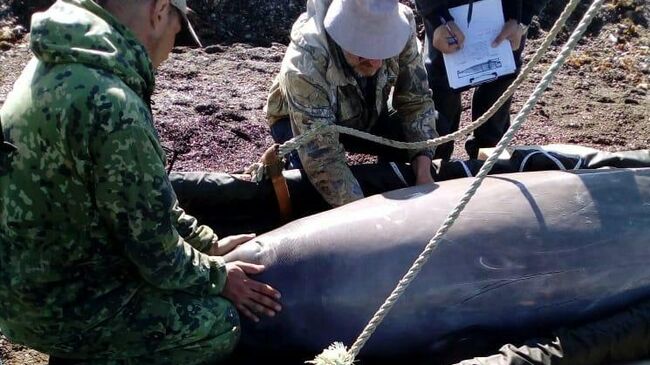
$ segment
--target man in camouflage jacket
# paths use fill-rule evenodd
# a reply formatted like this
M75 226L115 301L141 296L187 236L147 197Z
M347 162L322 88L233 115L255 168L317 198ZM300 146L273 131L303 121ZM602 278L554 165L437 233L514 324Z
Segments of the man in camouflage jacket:
M59 0L47 12L34 15L32 24L31 47L35 55L14 86L0 112L4 142L0 151L0 331L10 339L62 359L76 359L95 364L195 364L222 358L233 350L241 332L236 308L255 319L261 314L273 315L279 308L277 291L247 278L245 273L258 273L263 267L239 262L226 264L222 258L211 254L222 254L246 238L217 240L216 234L180 209L165 171L165 156L154 128L149 104L154 87L154 68L167 58L184 20L185 0L102 1L104 8L89 0Z
M290 44L286 52L280 71L271 88L266 107L267 116L274 139L280 143L311 128L314 123L335 124L407 141L421 141L436 137L435 120L436 114L414 30L414 19L412 11L395 0L393 4L383 4L378 0L368 0L355 2L370 8L387 9L394 5L395 14L390 17L404 19L407 29L403 40L390 39L400 47L391 56L381 59L356 54L342 45L341 40L353 43L383 31L390 32L396 28L383 24L362 25L366 20L362 9L357 15L351 8L352 1L340 0L307 0L307 9L293 25ZM346 163L345 151L385 154L375 146L370 147L357 139L339 137L337 132L331 130L321 133L298 149L299 160L293 166L301 164L312 183L330 205L339 206L364 197L361 189ZM432 183L430 168L434 149L410 151L407 157L413 163L417 184ZM341 18L349 17L361 31L342 31L337 36L324 24L328 13L334 25ZM371 55L379 44L361 44ZM331 9L347 8L351 9L332 15ZM389 118L389 107L394 111ZM347 36L358 38L350 41Z

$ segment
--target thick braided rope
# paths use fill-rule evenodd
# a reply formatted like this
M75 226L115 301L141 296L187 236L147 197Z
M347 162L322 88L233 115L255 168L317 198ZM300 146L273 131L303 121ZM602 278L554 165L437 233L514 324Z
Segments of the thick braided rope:
M334 126L326 123L320 122L315 122L308 130L301 134L289 140L282 144L278 148L278 155L282 157L310 141L314 136L318 134L322 131L334 128Z
M352 128L324 123L314 123L312 127L304 133L299 135L279 146L279 155L284 156L302 145L313 138L313 136L327 129L335 129L340 133L346 134L371 141L380 144L402 149L423 149L440 145L468 135L485 123L491 117L496 113L499 109L514 93L519 86L527 79L529 74L544 56L548 49L559 33L577 5L580 1L573 1L568 4L547 35L544 40L531 59L522 69L518 76L506 90L482 116L470 124L453 133L430 140L417 142L408 142L398 141L375 135Z
M524 122L537 101L551 82L570 54L585 31L587 27L599 10L605 0L595 0L572 35L569 40L548 70L515 119L512 125L497 145L495 150L482 167L468 190L448 216L440 228L411 267L373 317L347 353L343 354L341 365L351 365L358 354L368 340L396 302L426 263L432 253L437 247L441 239L452 226L464 208L473 196L501 154Z

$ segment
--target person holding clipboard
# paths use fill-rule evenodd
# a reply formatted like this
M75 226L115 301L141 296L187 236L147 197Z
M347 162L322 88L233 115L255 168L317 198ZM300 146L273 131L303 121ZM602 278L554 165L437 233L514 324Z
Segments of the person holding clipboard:
M472 120L478 119L502 94L512 82L519 71L522 62L521 57L525 42L527 30L533 16L539 14L549 0L501 0L504 24L502 30L489 46L496 47L506 40L510 42L516 66L516 72L483 83L479 82L455 89L450 86L442 54L453 54L463 48L468 41L449 10L458 6L467 5L467 19L461 19L471 26L474 7L480 2L469 0L416 0L417 8L423 18L425 29L425 42L424 57L429 83L437 109L441 115L437 123L437 131L441 136L455 132L459 127L462 108L461 101L461 92L476 87L472 101ZM495 146L510 126L510 99L483 125L474 131L474 135L469 137L465 144L465 148L470 158L474 159L478 157L479 148ZM454 146L452 141L437 147L435 158L451 159Z

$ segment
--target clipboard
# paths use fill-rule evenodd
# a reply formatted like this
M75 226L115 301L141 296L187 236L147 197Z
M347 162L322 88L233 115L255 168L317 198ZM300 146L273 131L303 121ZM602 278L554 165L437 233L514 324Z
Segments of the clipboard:
M504 41L498 46L493 48L491 44L501 31L505 23L501 0L481 0L473 3L473 14L471 22L468 24L469 5L463 5L449 9L450 14L454 17L456 24L466 37L463 48L453 53L443 55L449 86L456 91L460 91L493 81L503 76L515 74L516 65L510 42Z

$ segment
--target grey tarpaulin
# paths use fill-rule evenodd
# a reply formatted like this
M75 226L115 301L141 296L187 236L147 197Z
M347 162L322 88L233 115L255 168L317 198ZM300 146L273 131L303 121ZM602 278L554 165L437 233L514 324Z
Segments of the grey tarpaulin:
M171 172L170 178L180 201L180 205L189 213L197 217L199 221L210 226L222 235L246 232L265 232L278 227L282 224L273 188L271 182L267 180L257 183L245 180L238 176L224 173L190 172ZM532 149L523 149L514 151L509 159L500 159L490 174L510 173L520 171L523 164L523 171L555 170L560 169L554 160L558 160L565 169L572 169L578 164L580 168L623 167L650 167L650 150L611 153L607 152L586 152L582 154L555 152L540 154ZM409 165L403 163L381 164L351 165L352 172L359 181L365 196L368 196L406 187L404 181L409 186L414 183L414 175ZM328 205L319 195L301 170L284 171L291 197L295 219L329 209ZM431 168L435 181L442 181L476 175L484 161L476 160L444 162L436 160Z

